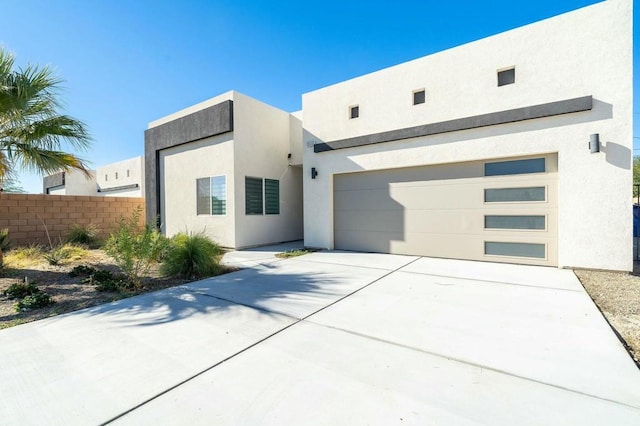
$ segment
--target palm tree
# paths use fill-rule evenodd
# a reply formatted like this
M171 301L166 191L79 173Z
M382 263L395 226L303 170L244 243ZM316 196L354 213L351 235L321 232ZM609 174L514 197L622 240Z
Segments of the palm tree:
M0 191L4 181L12 177L18 169L48 174L76 169L90 176L85 161L75 155L61 150L64 141L73 148L84 150L90 146L90 138L83 123L59 112L61 106L58 96L61 80L54 76L50 67L38 67L29 65L25 68L14 69L14 56L0 47Z

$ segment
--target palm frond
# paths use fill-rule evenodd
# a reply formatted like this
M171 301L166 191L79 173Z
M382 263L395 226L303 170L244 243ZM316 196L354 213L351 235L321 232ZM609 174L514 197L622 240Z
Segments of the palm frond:
M2 188L3 183L11 177L12 173L12 169L11 164L8 159L5 153L0 150L0 188Z
M22 144L14 143L12 146L10 161L22 169L30 171L52 174L61 171L79 170L87 177L92 177L91 173L87 165L86 161L72 154L60 151L41 149L30 144Z
M0 48L0 178L10 173L17 167L44 173L51 173L63 170L77 169L90 176L85 161L73 154L62 152L64 144L76 149L83 150L90 146L91 138L84 123L70 116L60 113L61 105L59 93L62 80L55 76L51 68L29 65L25 68L16 70L13 55Z

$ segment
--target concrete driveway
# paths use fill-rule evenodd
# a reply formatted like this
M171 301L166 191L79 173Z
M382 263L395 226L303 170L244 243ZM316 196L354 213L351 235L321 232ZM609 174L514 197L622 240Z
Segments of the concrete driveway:
M248 268L238 272L0 331L0 423L5 424L395 424L494 425L640 424L640 373L571 271L547 268L377 254L319 252L283 261L272 256L280 247L233 253L226 260Z

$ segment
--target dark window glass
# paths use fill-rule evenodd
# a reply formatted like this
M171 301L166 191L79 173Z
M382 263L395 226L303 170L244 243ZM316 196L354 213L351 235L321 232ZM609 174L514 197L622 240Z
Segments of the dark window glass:
M352 106L350 110L350 117L351 119L358 118L359 116L359 106Z
M263 215L263 182L261 178L245 177L245 213L248 215Z
M535 158L537 159L532 159L508 161L485 163L484 168L484 176L491 176L521 174L545 172L545 158Z
M280 212L279 208L280 204L279 197L279 180L266 179L264 180L265 202L265 214L279 214Z
M417 91L413 93L413 104L416 105L425 103L426 95L424 90L420 90L422 91Z
M502 86L512 84L516 83L515 82L515 68L498 72L498 86Z

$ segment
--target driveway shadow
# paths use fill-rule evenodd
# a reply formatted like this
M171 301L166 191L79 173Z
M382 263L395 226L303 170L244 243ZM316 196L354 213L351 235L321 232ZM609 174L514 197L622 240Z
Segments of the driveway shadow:
M206 315L216 312L214 319L222 315L232 315L236 312L247 308L236 309L242 306L257 309L269 315L282 315L300 318L319 309L346 294L339 284L341 278L339 274L317 273L289 273L272 267L246 269L216 277L125 299L75 312L67 315L98 316L108 316L110 321L129 326L153 326L180 320L198 315Z

